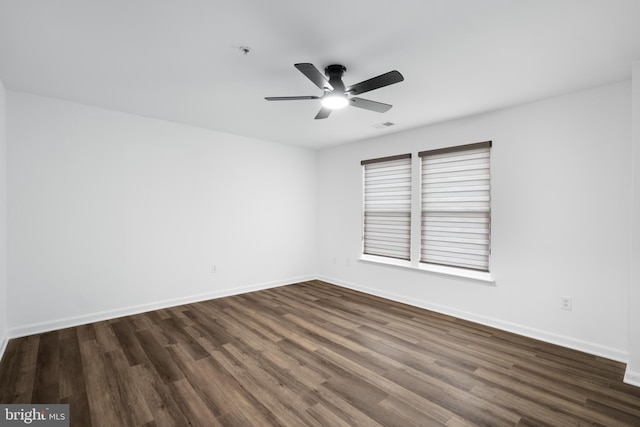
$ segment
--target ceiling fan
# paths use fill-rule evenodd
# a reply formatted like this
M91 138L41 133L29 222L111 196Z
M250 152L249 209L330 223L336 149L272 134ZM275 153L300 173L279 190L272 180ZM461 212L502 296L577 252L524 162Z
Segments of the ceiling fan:
M342 81L342 77L347 69L342 65L336 64L325 67L325 73L328 79L311 63L299 63L293 65L318 87L324 91L323 96L296 96L274 97L264 97L269 101L277 101L300 100L320 99L322 107L314 119L326 119L330 114L332 110L342 108L348 105L382 113L388 111L392 105L369 100L353 96L403 81L404 79L401 73L395 70L346 87Z

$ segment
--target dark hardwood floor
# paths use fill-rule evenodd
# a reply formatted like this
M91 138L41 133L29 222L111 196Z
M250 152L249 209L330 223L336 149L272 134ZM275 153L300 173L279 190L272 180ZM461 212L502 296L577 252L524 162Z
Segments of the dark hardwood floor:
M640 426L640 389L622 383L623 364L320 282L314 281L150 312L11 340L0 364L0 403L70 403L71 426L336 426L627 426Z

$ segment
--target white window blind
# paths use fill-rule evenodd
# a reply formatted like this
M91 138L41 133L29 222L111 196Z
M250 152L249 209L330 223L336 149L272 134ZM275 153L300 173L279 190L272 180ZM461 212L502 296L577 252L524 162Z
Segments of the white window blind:
M364 254L409 260L411 248L411 154L362 161L364 177L364 221L363 250Z
M422 213L421 236L421 262L451 266L484 271L489 271L491 206L490 205L490 155L491 141L481 143L428 151L418 153L422 160L421 179Z

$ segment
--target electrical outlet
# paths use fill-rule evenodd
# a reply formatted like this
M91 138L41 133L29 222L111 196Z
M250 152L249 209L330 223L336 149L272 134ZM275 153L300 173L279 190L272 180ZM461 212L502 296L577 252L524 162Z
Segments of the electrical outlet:
M215 274L217 271L217 265L213 264L211 266L211 273Z
M561 301L560 308L563 310L571 311L572 309L572 297L561 297Z

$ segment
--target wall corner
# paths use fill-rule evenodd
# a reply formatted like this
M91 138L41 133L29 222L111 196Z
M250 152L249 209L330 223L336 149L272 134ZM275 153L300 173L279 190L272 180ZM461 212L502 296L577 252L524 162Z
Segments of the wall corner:
M633 62L632 69L632 139L631 144L632 180L631 245L631 270L629 288L629 357L625 382L635 385L640 387L640 264L640 60Z

